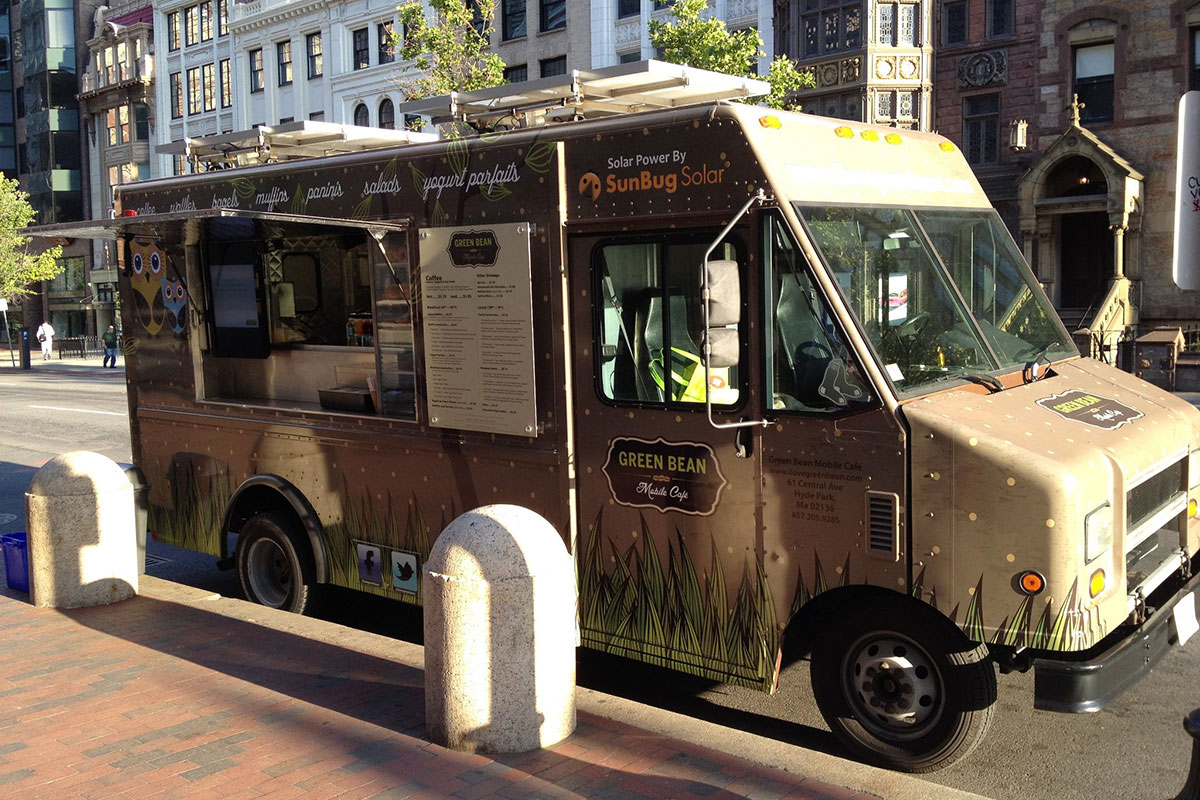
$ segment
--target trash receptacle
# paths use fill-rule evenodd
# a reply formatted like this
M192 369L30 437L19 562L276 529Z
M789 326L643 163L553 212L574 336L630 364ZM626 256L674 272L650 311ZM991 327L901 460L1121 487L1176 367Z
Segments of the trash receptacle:
M3 549L7 584L10 589L29 593L29 581L27 535L24 531L0 536L0 545Z

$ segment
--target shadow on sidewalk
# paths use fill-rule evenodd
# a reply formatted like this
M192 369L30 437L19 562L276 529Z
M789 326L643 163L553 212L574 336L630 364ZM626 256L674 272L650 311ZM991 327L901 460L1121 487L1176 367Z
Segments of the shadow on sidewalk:
M476 756L435 747L425 742L424 671L394 661L186 605L142 596L115 605L62 611L65 616L84 627L268 690L263 696L223 682L204 683L204 710L227 708L230 715L247 714L246 726L277 725L296 726L293 736L301 741L337 739L350 762L336 769L347 771L372 770L387 783L410 790L436 792L448 783L446 795L470 786L474 795L485 788L513 797L622 797L627 799L696 796L725 800L765 792L782 797L804 785L814 798L822 795L821 787L800 775L781 772L609 720L581 713L577 732L552 748L519 754ZM328 715L312 715L291 705L281 713L272 692L349 718L330 723ZM179 686L161 686L164 696L178 696ZM114 760L129 755L117 745L111 747ZM231 718L224 727L242 725Z

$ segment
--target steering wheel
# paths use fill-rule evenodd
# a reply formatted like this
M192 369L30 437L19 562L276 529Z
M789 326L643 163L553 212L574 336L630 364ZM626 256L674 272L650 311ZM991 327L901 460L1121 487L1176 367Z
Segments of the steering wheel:
M895 335L905 339L913 337L921 333L928 325L931 319L930 313L922 311L911 316L898 326L894 330Z
M821 342L812 340L800 343L797 347L796 353L797 357L802 356L811 359L829 359L833 358L832 350L825 344Z

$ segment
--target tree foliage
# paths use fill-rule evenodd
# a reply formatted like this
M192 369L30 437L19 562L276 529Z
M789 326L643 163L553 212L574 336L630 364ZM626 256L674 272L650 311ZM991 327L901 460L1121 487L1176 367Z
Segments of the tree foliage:
M707 0L677 0L671 8L669 20L651 20L649 24L650 43L659 50L666 61L742 77L752 76L751 67L763 54L761 36L754 30L730 31L724 21L716 17L702 18L707 9ZM789 59L780 55L773 60L765 79L770 85L770 93L764 97L750 98L746 102L760 102L772 108L787 109L800 107L789 102L790 93L798 89L812 86L812 78L801 73Z
M495 11L495 0L427 0L435 18L432 23L426 18L421 2L410 2L398 8L403 33L393 32L392 45L403 59L410 60L420 76L401 85L407 99L418 99L493 87L503 83L504 62L498 55L487 51L489 39L492 34Z
M28 201L28 195L19 189L18 182L0 176L0 298L10 299L20 295L32 293L28 286L35 282L53 279L61 269L58 259L61 255L61 247L56 246L39 253L30 251L31 238L19 232L34 221L35 213Z

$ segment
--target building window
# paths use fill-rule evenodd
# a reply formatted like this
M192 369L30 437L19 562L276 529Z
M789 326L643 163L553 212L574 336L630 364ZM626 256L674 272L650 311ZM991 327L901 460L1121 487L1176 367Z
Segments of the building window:
M502 12L502 37L504 41L525 37L527 33L526 26L526 0L503 0Z
M188 93L188 114L197 114L203 112L203 95L201 71L200 67L192 67L187 69Z
M175 51L179 50L181 45L180 16L179 11L173 11L167 14L167 32L168 46L170 51Z
M395 129L395 108L392 100L388 98L384 98L380 103L379 108L379 120L378 127L385 129Z
M229 59L220 60L220 103L222 108L227 108L232 106L232 88L231 63Z
M352 32L353 70L360 70L366 68L370 65L369 58L369 37L367 28L362 28Z
M1200 28L1196 28L1191 31L1191 67L1189 75L1189 90L1200 90Z
M324 111L314 111L309 113L308 119L312 121L324 121L325 116Z
M202 65L204 111L212 111L216 109L215 65L210 63Z
M171 115L173 119L182 118L184 109L183 102L182 75L179 71L170 74L170 90L171 98L170 102L171 110Z
M212 5L211 0L207 0L200 4L200 37L201 41L208 41L212 39L213 33Z
M378 64L384 64L393 63L395 60L395 49L392 42L393 38L393 23L390 21L378 23L377 29L378 43Z
M566 56L555 57L557 58L544 59L539 62L540 70L540 75L542 78L566 74Z
M505 68L504 73L504 82L510 84L523 82L528 80L528 69L527 65L523 64Z
M185 41L186 45L190 46L198 43L200 34L199 11L199 6L192 6L184 9L185 35Z
M365 127L370 125L369 116L369 112L365 104L359 103L355 108L353 112L353 124L357 126L361 126Z
M105 118L107 133L107 142L109 146L124 144L129 141L129 109L125 105L117 108L111 108L106 111Z
M880 2L877 7L878 22L877 27L877 40L880 45L900 47L919 47L919 25L917 19L918 7L912 4L901 4Z
M1080 120L1083 124L1110 121L1114 119L1114 68L1115 46L1111 43L1075 47L1073 55L1074 65L1074 92L1084 105L1080 115Z
M263 67L263 57L262 48L249 51L250 81L250 92L254 93L263 91L265 86Z
M320 31L306 36L306 46L308 73L310 79L321 77L323 74L323 61L322 40Z
M626 18L640 15L640 8L641 4L640 0L618 0L617 5L618 5L617 12L618 18Z
M291 40L276 43L277 51L278 79L278 86L292 85L293 81L292 62Z
M1015 32L1014 0L988 0L986 9L987 29L987 38L994 38L1012 36Z
M420 115L406 114L404 116L404 124L405 130L412 131L420 131L425 125L424 119Z
M217 10L217 32L218 36L226 36L228 33L228 27L229 11L228 4L229 0L217 0L216 8Z
M544 32L566 28L566 0L540 0L540 30Z
M999 163L999 116L1000 106L998 93L964 98L963 110L963 150L969 164L973 166L993 166Z
M855 49L861 46L863 0L802 0L801 19L802 38L801 45L803 58L817 57L829 53Z
M633 63L641 60L640 51L632 51L625 53L618 54L618 62L621 64Z
M969 39L968 18L968 2L946 2L942 8L942 44L947 47L967 44Z
M135 136L137 141L148 141L149 137L149 109L144 103L135 103L133 107L134 115L134 126Z

